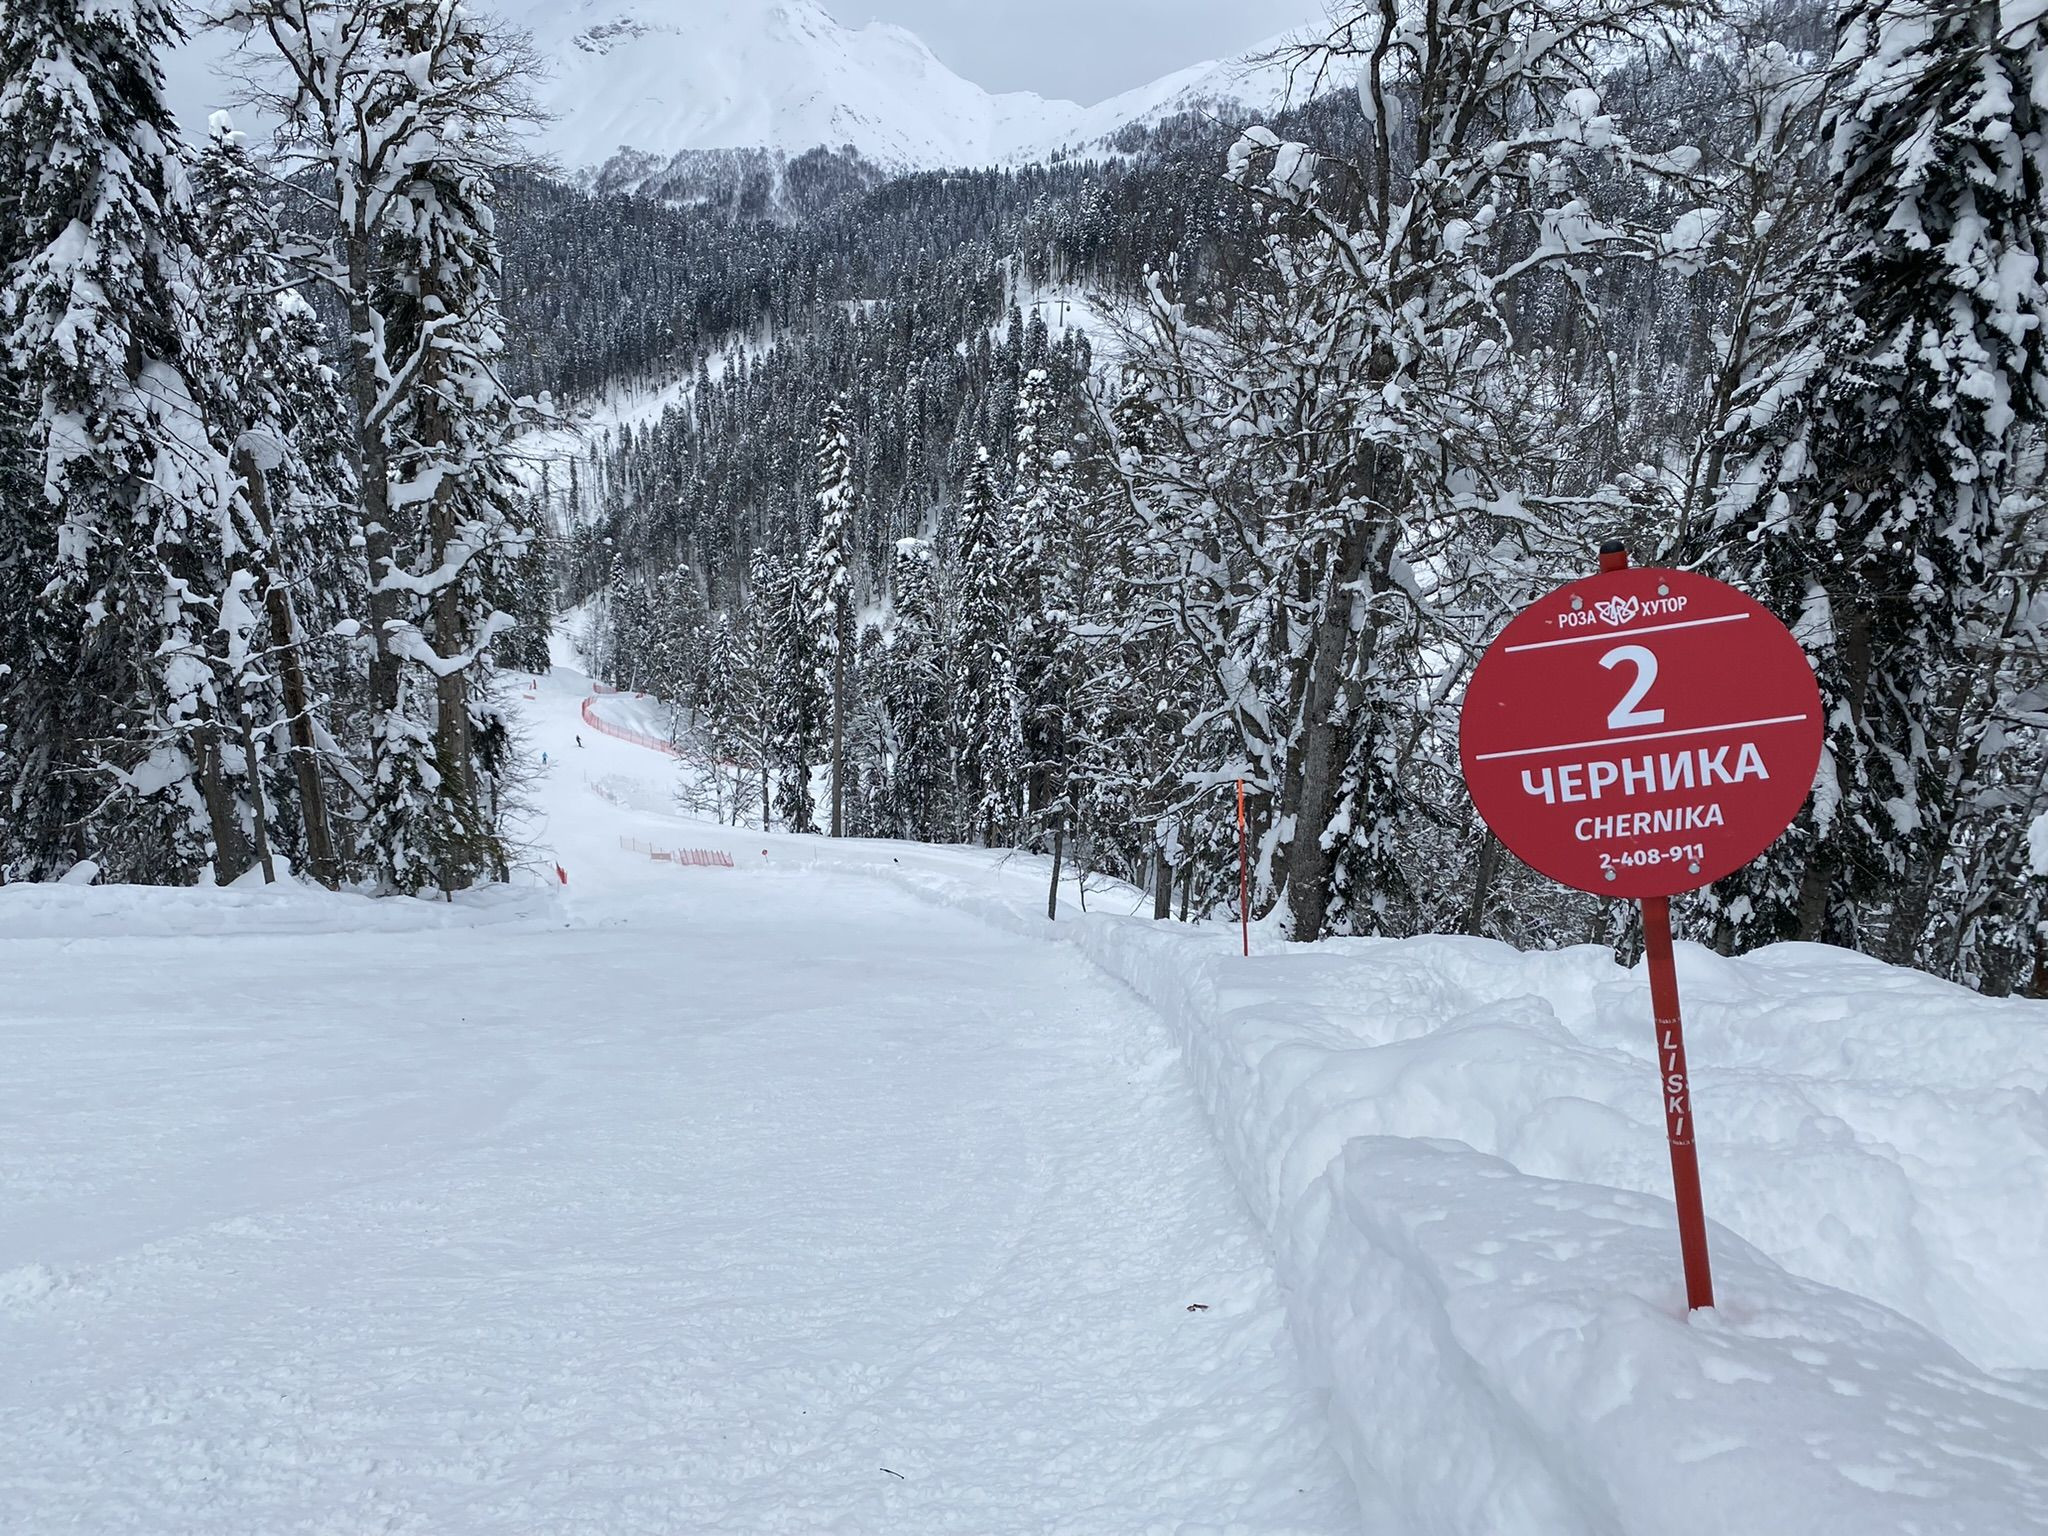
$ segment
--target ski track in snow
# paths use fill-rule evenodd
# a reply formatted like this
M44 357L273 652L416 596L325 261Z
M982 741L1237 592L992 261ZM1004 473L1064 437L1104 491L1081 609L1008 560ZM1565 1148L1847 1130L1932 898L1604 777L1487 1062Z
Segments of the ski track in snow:
M0 1050L0 1531L107 1533L1099 1533L1103 1536L1779 1536L2014 1536L2048 1529L2048 1343L2034 1295L2048 1258L2048 1116L2038 1004L1991 1001L1838 951L1787 945L1735 962L1681 947L1721 1308L1687 1318L1680 1291L1644 981L1592 948L1533 955L1467 938L1236 947L1234 931L1123 919L1143 897L1068 880L1056 929L1043 921L1044 861L917 845L772 837L677 816L672 763L585 727L568 633L523 707L542 768L529 884L449 904L368 901L299 890L0 889ZM650 700L605 697L598 718L661 734ZM696 846L733 856L731 870L649 859Z
M1267 1255L1157 1019L1072 951L1019 938L862 878L787 869L679 870L618 849L636 818L592 790L607 771L648 770L640 748L571 735L580 687L543 682L534 745L550 753L547 841L572 871L567 895L529 888L519 922L499 910L437 909L435 926L395 932L350 927L362 903L307 896L314 918L277 922L242 892L219 893L193 938L132 892L71 892L45 904L38 938L0 943L7 995L0 1111L0 1532L319 1533L1323 1533L1357 1529L1356 1505L1295 1355Z

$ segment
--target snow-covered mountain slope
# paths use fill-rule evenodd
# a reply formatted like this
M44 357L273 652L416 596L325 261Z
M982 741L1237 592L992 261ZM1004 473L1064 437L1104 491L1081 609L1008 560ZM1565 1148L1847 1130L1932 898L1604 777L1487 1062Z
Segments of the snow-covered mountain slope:
M1032 156L1053 148L1083 148L1106 140L1128 126L1158 122L1185 112L1262 114L1301 104L1349 82L1333 81L1269 57L1290 35L1282 34L1236 58L1197 64L1078 112L1053 140L1029 147Z
M990 162L1026 143L1056 135L1080 109L1027 94L994 96L947 69L916 36L899 27L876 23L853 30L810 0L506 0L507 18L532 32L541 52L556 68L545 95L557 119L549 134L555 157L570 167L595 166L623 148L664 154L689 149L765 147L790 151L851 144L868 160L894 168Z
M1093 107L1026 93L992 94L949 69L914 33L879 21L857 28L842 25L816 0L495 0L508 23L529 33L552 72L539 94L551 117L536 147L570 172L597 168L624 152L664 159L686 151L763 148L793 154L818 146L853 146L864 159L894 171L1015 162L1102 139L1129 124L1237 100L1261 112L1300 94L1284 70L1243 60L1199 64ZM232 96L230 40L218 34L200 37L170 67L173 102L191 132Z

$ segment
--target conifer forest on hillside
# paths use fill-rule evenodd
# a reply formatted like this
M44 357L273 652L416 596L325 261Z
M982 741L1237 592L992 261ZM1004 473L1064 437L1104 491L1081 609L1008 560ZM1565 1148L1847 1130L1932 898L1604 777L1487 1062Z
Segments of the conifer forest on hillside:
M224 0L207 20L165 0L0 0L0 698L0 869L9 883L77 877L157 885L294 878L383 892L448 893L508 878L528 760L504 678L543 669L569 613L593 676L671 705L682 803L726 824L1021 849L1148 891L1161 920L1237 915L1236 784L1247 786L1251 909L1291 938L1479 933L1521 945L1639 944L1633 907L1563 891L1517 864L1476 817L1457 764L1457 710L1474 663L1508 617L1624 539L1638 562L1700 570L1754 594L1792 627L1819 677L1828 734L1818 783L1792 831L1759 862L1678 906L1686 933L1729 954L1792 938L1844 946L1995 993L2048 993L2048 8L2006 0L1335 0L1326 31L1289 48L1297 106L1278 113L1180 112L1035 161L915 172L848 149L698 151L591 172L540 162L529 145L540 59L486 13L432 0ZM248 108L188 135L165 102L162 59L198 25L234 29Z

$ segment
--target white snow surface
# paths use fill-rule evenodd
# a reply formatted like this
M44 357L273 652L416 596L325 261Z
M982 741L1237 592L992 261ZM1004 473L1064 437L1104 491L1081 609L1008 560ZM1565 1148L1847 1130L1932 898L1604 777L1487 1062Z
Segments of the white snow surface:
M564 863L572 883L453 908L285 893L0 889L0 956L11 1004L0 1019L0 1532L187 1533L746 1533L1340 1532L1351 1529L1352 1496L1290 1334L1270 1263L1157 1017L1078 954L931 906L870 877L808 870L795 845L618 809L603 781L661 806L662 759L579 729L578 679L535 689L533 746L548 753L543 860ZM717 845L748 856L742 869L680 868L619 847L625 836L669 846Z
M521 701L545 769L534 862L570 878L450 905L271 891L0 888L6 1072L0 1084L0 1530L112 1532L998 1532L1559 1536L2048 1532L2048 1215L2048 1014L1817 947L1680 957L1720 1308L1684 1314L1644 980L1593 949L1530 956L1471 939L1297 946L1131 917L1137 892L1068 882L1057 925L1044 921L1043 862L959 849L785 838L677 817L665 758L580 729L584 679L562 666ZM729 851L733 870L653 861L646 849Z
M900 171L1038 160L1057 148L1089 145L1127 125L1235 103L1259 114L1298 99L1306 84L1259 60L1264 48L1239 59L1196 64L1092 107L1024 92L992 93L951 71L912 31L879 21L857 28L841 25L818 0L496 0L488 8L531 36L550 71L538 94L549 116L533 147L571 171L597 167L625 149L665 157L687 150L766 148L796 154L817 146L851 145L872 163ZM172 102L193 137L201 136L208 115L233 99L231 36L204 33L173 58L168 69Z
M670 740L675 726L675 711L651 695L633 693L600 694L588 701L588 714L616 730L653 741L666 742ZM580 732L587 746L590 732Z

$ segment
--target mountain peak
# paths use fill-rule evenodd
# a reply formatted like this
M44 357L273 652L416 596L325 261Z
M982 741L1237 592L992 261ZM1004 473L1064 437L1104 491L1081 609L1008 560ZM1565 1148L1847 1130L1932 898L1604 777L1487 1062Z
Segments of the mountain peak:
M696 150L762 150L793 155L818 146L851 147L869 163L896 171L1015 162L1106 137L1127 124L1233 99L1264 111L1285 96L1285 83L1256 68L1201 64L1091 108L1026 92L992 94L947 67L915 33L891 22L845 27L817 0L494 0L506 22L529 33L552 71L538 93L552 120L536 147L571 172L596 168L627 152L657 160ZM171 66L174 105L187 125L200 125L231 93L220 66L226 43L218 34L203 37Z
M991 95L946 68L915 33L888 23L847 28L813 0L572 0L500 0L506 19L532 32L541 53L557 63L543 97L557 119L548 146L567 166L590 166L626 149L666 154L689 149L769 148L793 153L818 145L850 145L877 165L903 169L1001 160L1041 126L1052 132L1082 110L1073 104Z

